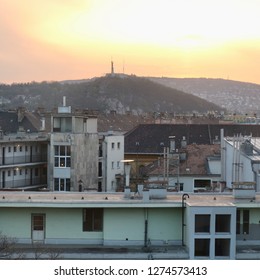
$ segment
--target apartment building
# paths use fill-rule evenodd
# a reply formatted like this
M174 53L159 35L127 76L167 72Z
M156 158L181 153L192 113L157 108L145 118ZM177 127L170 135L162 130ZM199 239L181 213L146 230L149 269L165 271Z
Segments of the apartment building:
M124 164L122 161L124 158L124 135L120 133L109 132L103 133L98 133L97 128L97 115L92 112L81 110L74 110L69 106L66 105L66 99L64 96L62 105L50 113L39 112L34 114L21 109L16 112L1 113L0 123L4 130L0 132L0 143L1 147L0 156L0 189L21 190L44 190L60 192L67 191L104 191L108 192L113 191L122 190L124 178ZM36 125L32 125L31 120Z
M53 191L75 191L98 190L98 149L99 143L97 129L97 117L83 112L72 112L71 107L66 105L66 101L64 98L62 107L58 107L58 112L51 115L51 127L49 147L49 158L48 162L49 182L49 188Z
M47 182L48 174L48 152L49 140L48 135L36 133L32 133L28 134L21 130L18 133L6 135L1 130L0 135L0 188L5 190L18 189L22 188L26 190L41 189L46 189L48 186Z
M99 168L99 172L100 190L107 192L113 192L118 191L123 188L124 178L124 164L122 161L124 158L124 135L114 132L109 132L100 134L100 147Z

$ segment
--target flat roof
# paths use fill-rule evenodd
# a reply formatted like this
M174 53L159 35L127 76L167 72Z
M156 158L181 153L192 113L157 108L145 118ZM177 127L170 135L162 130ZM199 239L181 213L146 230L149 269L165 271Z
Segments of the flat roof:
M115 208L122 207L128 208L129 207L135 208L146 207L150 208L155 207L168 208L175 207L177 208L182 207L182 197L183 193L176 193L168 192L166 198L160 199L151 199L148 201L143 200L139 195L133 195L128 199L123 192L112 193L92 192L47 192L15 191L0 191L0 208L5 207L39 207L62 208L72 208L95 207ZM255 199L237 199L233 197L232 193L205 193L201 194L193 193L189 193L189 198L186 197L185 203L192 207L202 207L207 206L211 207L232 206L256 208L260 208L260 194L256 194Z

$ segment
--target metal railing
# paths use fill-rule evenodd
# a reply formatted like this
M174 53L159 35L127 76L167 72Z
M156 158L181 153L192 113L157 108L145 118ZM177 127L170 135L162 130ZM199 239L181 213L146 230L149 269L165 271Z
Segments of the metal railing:
M0 157L0 166L12 165L17 164L29 163L42 162L47 162L47 155L45 154L40 154L38 155L26 155L20 156L4 157Z
M42 176L40 177L31 178L27 178L16 180L7 180L3 182L3 181L0 182L1 184L1 188L5 189L12 188L18 188L31 186L40 185L47 185L47 176Z

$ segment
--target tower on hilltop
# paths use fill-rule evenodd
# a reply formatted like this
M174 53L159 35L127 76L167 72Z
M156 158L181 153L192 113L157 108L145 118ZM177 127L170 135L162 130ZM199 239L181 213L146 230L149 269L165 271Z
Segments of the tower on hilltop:
M111 75L114 75L114 64L112 60L111 63Z

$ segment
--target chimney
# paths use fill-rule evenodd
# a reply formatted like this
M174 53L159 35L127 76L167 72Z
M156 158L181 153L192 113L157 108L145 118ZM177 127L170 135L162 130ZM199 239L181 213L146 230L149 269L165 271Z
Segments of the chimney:
M18 117L18 121L19 123L22 122L23 119L25 115L25 108L23 107L19 107L17 113Z
M41 126L40 130L43 131L45 131L45 119L43 116L41 119Z

